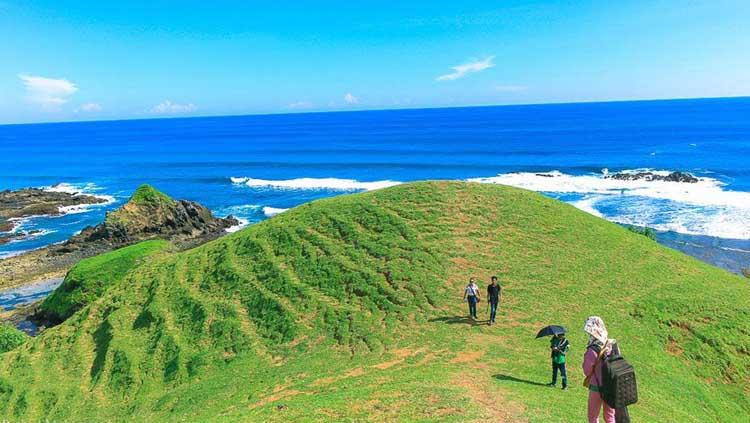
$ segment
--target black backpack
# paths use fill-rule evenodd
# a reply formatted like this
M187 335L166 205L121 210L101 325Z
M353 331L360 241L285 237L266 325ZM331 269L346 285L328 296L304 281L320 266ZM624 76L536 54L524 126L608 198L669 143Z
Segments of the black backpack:
M636 377L634 369L619 353L614 352L602 361L602 369L601 394L603 399L611 408L618 409L622 409L637 402L638 398L637 391Z

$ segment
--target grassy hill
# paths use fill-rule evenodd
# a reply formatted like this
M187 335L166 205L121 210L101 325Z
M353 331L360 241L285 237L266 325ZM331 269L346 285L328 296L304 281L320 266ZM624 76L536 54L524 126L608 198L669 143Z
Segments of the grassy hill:
M62 285L43 301L40 307L40 314L47 320L54 322L60 322L68 318L74 313L103 295L108 288L117 284L134 268L147 258L168 248L170 244L164 240L148 240L83 260L76 264L66 275Z
M631 411L635 422L740 422L750 410L750 285L747 281L661 246L643 236L534 193L506 187L450 182L411 183L388 189L313 202L236 233L183 253L154 255L60 325L0 357L0 418L16 421L327 421L344 420L569 422L585 420L586 390L581 387L580 362L587 336L580 331L585 316L600 314L638 372L641 400ZM486 280L494 273L501 277L505 297L496 327L467 323L461 290L470 275ZM569 361L572 389L566 392L541 386L550 380L548 341L533 339L537 329L551 323L567 325L572 346Z

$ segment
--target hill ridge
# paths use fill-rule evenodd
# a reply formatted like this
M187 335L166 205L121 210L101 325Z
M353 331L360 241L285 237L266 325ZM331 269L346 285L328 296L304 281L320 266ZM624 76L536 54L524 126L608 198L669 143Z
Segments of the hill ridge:
M602 315L638 371L643 400L631 410L635 419L650 421L735 421L750 409L747 399L750 357L741 352L750 341L750 304L736 301L750 293L745 280L663 247L627 230L540 195L508 187L452 182L425 182L317 201L291 210L266 221L188 251L160 256L137 266L99 298L35 340L3 355L0 365L0 415L12 419L105 420L280 421L363 420L439 420L576 421L585 415L585 396L577 376L586 337L577 329L588 314ZM484 279L498 273L504 286L504 300L496 326L477 325L465 319L460 294L469 275ZM574 388L565 394L537 386L550 378L547 345L532 338L540 325L554 323L568 325L571 343L570 372ZM702 398L700 403L673 402L674 398ZM675 341L683 350L669 347Z

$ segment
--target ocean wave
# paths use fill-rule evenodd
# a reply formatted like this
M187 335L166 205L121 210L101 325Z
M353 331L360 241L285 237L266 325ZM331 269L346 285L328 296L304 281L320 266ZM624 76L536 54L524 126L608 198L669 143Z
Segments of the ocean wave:
M269 180L244 177L231 177L232 184L243 185L259 188L271 188L297 190L322 190L345 191L367 191L390 187L401 184L403 182L388 180L365 182L352 179L328 178L300 178L285 180Z
M602 218L605 217L595 208L595 204L599 201L599 197L586 197L586 198L576 201L572 203L574 206L595 216Z
M609 173L581 175L571 175L556 171L551 172L537 173L526 172L501 174L493 177L468 179L474 182L503 184L541 192L615 195L634 196L668 200L683 203L704 206L717 206L743 208L750 208L750 192L724 190L725 184L717 179L706 177L699 177L697 183L671 182L667 181L623 180L604 177ZM656 174L665 175L671 172L663 170L633 169L621 173L634 173L644 171L649 171Z
M115 202L115 197L108 195L97 193L103 189L92 182L78 184L63 182L54 185L42 187L43 190L50 192L60 192L74 195L87 195L104 200L105 200L105 203L93 204L84 204L77 206L66 206L66 208L71 208L71 210L79 210L74 207L86 206L89 207L110 205ZM86 211L73 211L66 214L81 213Z
M50 229L22 230L18 227L16 227L14 232L9 233L13 237L4 244L7 245L19 243L26 241L28 241L48 235L52 234L57 232L57 230Z
M269 218L275 216L288 210L287 208L278 208L266 206L262 208L263 214L267 217Z
M233 233L238 231L249 225L249 220L241 218L237 218L237 219L239 223L230 227L225 229L225 231L229 233Z
M576 194L584 197L570 202L575 206L594 215L622 224L652 227L657 230L734 239L750 239L750 193L746 192L726 190L724 183L717 179L703 176L695 183L639 180L625 180L606 178L609 173L605 168L600 174L572 175L556 171L540 173L509 173L486 178L474 178L469 180L474 182L503 184L545 193ZM672 172L666 170L632 169L620 173L634 173L647 171L660 175L666 175Z
M709 172L702 172L695 183L641 179L628 180L611 178L609 170L603 169L600 173L569 174L558 171L505 173L494 176L467 179L472 182L502 184L560 196L573 205L593 215L623 224L652 227L657 230L734 239L750 239L750 192L726 190L726 184L719 179L708 176ZM253 187L265 187L277 189L307 190L358 191L378 189L397 185L402 182L390 180L364 182L352 179L326 178L302 178L283 180L268 180L234 176L231 183ZM665 177L673 171L660 169L629 169L617 173L649 172ZM279 213L277 208L265 207L261 211L266 218Z

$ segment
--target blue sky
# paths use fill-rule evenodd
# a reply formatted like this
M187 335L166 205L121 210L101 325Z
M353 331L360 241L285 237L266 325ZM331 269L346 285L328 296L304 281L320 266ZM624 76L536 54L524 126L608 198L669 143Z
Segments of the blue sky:
M184 1L111 2L0 0L0 123L364 109L696 97L750 96L750 4L747 0L553 1L316 1L274 2Z

